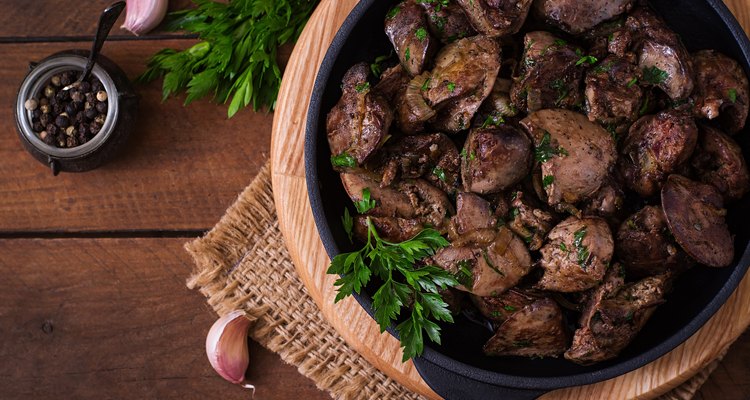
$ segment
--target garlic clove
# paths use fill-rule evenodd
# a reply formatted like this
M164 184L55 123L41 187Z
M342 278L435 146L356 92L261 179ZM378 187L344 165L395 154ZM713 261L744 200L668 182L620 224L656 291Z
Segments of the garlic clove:
M121 27L137 35L145 34L155 28L164 18L166 14L168 6L168 0L126 0L126 16L124 24Z
M225 379L236 384L243 384L245 380L245 374L249 364L249 353L247 341L248 331L251 321L243 310L235 310L217 320L210 329L206 341L206 353L213 368Z

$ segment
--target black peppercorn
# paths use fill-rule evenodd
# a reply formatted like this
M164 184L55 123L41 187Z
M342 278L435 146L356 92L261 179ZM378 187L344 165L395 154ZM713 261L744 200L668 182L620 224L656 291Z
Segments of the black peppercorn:
M71 102L72 103L67 103L65 106L65 112L69 115L75 115L77 110L73 103Z
M67 147L75 147L79 145L77 138L72 136L68 136L70 137L67 137L66 142Z
M70 73L66 71L67 72L63 72L60 77L60 81L61 85L66 86L70 84L73 80L73 78L71 78Z
M84 100L84 98L83 94L79 91L71 91L70 96L70 98L71 100L79 102Z
M24 107L30 112L32 129L36 132L40 139L49 145L66 148L78 146L91 140L102 128L107 117L108 109L108 96L101 81L92 76L68 91L63 91L60 86L67 86L77 79L78 73L73 71L66 71L52 77L36 98L25 100Z
M97 134L101 129L101 124L100 124L95 121L90 123L89 128L92 134L93 135Z
M55 124L59 127L61 128L65 128L69 126L70 122L68 117L64 115L58 115L55 120Z
M58 92L54 96L56 100L57 100L60 102L67 100L70 98L70 93L71 92L62 90Z

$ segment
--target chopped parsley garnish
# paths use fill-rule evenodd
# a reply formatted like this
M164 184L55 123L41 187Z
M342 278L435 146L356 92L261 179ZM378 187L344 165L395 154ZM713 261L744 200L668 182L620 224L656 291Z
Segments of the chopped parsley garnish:
M423 41L425 40L427 36L427 32L425 28L421 27L415 32L416 37L421 41Z
M542 182L543 186L545 189L549 186L553 184L555 179L553 175L546 175L548 176L544 176Z
M363 214L373 209L376 205L376 201L371 199L371 193L369 188L364 188L362 191L362 200L356 201L354 203L355 207L360 214Z
M506 305L503 307L505 311L513 312L517 310L515 307L508 305Z
M355 158L349 154L344 152L336 156L331 156L330 161L331 159L331 164L335 167L356 167L357 163Z
M638 78L636 77L634 77L628 82L627 87L629 88L633 87L638 82Z
M355 86L355 90L359 93L369 91L370 87L370 83L368 82L363 82L365 83L360 83Z
M520 212L519 208L515 207L514 207L510 209L510 214L512 218L516 218L519 214Z
M626 223L626 226L631 229L637 229L637 226L634 220L632 219L628 219Z
M562 39L557 39L554 41L554 45L559 46L565 46L567 43L568 42Z
M349 208L344 208L344 213L342 217L342 224L348 237L350 242L353 243L353 219L348 209Z
M560 249L564 252L568 253L569 251L565 243L561 242L559 246Z
M587 228L583 227L574 233L574 245L577 250L577 262L584 270L590 256L590 252L587 246L583 246L583 241L586 236L587 232Z
M668 77L668 73L666 71L662 70L655 66L651 67L643 68L643 75L642 80L646 83L654 85L658 85L664 83Z
M732 103L736 103L737 99L737 90L734 88L732 88L728 90L728 95L729 99Z
M592 65L598 62L598 58L595 57L590 55L585 55L587 56L583 56L576 62L575 66L585 65Z
M489 126L498 126L505 123L505 122L504 118L500 115L496 113L492 113L486 118L484 122L481 126L481 128L485 128Z
M395 327L400 338L404 361L422 354L424 349L424 337L425 333L434 343L440 344L440 328L436 322L442 321L452 323L453 319L447 305L437 291L458 285L456 278L446 271L436 266L417 267L418 261L433 255L439 249L450 244L435 229L425 229L408 241L397 243L390 243L380 238L370 218L367 218L367 242L361 250L337 255L332 260L326 273L342 275L334 284L338 289L335 303L363 289L369 282L373 275L380 277L383 282L373 296L373 304L374 316L382 332L401 317L406 318Z
M555 148L551 146L551 136L549 132L545 131L541 141L535 148L535 158L537 162L543 163L548 161L555 156L567 156L568 154L566 150L559 146Z
M382 55L377 57L371 65L370 63L370 68L372 72L376 77L380 77L382 74L382 63L392 57L393 52L391 50L391 53L387 55Z
M456 85L454 82L450 82L450 81L446 83L446 86L451 93L455 91Z
M612 61L610 61L605 63L601 64L594 68L594 73L596 73L609 72L612 68L614 64Z
M494 271L498 274L502 276L505 276L504 272L494 265L490 259L488 253L486 249L482 249L482 256L486 264Z
M434 175L440 180L444 182L446 182L447 179L445 171L441 168L436 166L432 171L433 176Z
M639 115L642 116L648 111L649 107L649 97L646 97L639 111Z
M566 84L564 80L560 79L556 79L551 81L549 85L551 89L555 89L559 97L555 100L555 104L559 106L562 101L567 97L569 93L569 89Z
M494 310L490 312L491 317L498 318L499 318L503 315L498 310Z
M424 82L421 87L421 91L425 91L429 88L429 84L431 80L431 78L427 78Z
M407 63L410 59L410 49L411 48L407 47L404 54L404 58Z
M446 18L440 16L434 15L431 18L435 26L438 30L438 31L443 32L446 22Z
M395 6L397 7L393 7L386 15L386 19L391 19L398 15L400 11L401 10L399 6Z
M458 264L458 271L455 276L457 281L462 285L471 290L473 286L473 274L470 268L471 264L469 260L461 260Z
M474 151L472 151L469 155L467 152L466 148L465 148L461 151L460 155L464 160L469 159L467 160L472 161L476 159L476 155Z

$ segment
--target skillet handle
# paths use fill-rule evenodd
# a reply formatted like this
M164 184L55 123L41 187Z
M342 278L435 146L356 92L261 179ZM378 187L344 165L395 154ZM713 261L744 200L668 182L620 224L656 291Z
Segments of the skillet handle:
M534 400L548 391L540 390L518 389L492 385L459 375L445 369L429 361L422 357L413 358L414 365L419 373L428 385L439 395L447 400Z

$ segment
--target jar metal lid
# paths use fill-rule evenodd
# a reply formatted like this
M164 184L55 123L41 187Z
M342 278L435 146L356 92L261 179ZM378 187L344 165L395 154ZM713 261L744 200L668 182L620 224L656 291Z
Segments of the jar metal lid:
M16 105L16 112L19 123L19 127L27 141L40 151L51 156L59 158L71 158L83 156L97 150L111 136L118 119L119 111L118 105L119 93L113 80L107 72L97 64L92 71L92 75L101 81L108 96L107 103L108 109L105 121L100 130L91 140L81 145L70 148L60 148L44 143L33 130L31 124L31 111L26 110L24 105L25 101L31 98L37 98L53 75L66 71L75 70L83 71L87 61L85 57L73 55L65 55L48 59L36 65L24 80L19 90Z

